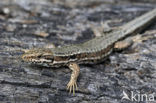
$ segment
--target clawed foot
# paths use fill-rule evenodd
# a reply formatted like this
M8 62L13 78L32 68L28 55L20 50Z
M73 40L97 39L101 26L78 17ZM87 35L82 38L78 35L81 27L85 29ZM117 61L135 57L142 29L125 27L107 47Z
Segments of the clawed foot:
M67 91L68 89L70 94L73 90L73 95L75 95L75 87L77 91L78 89L76 81L70 81L67 85Z

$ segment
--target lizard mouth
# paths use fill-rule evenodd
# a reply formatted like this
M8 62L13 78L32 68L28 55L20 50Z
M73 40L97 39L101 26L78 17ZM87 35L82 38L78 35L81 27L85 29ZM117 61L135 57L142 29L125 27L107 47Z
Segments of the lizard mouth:
M24 62L29 62L35 64L40 64L45 63L43 64L48 63L52 63L53 61L54 60L50 60L42 58L38 59L39 58L34 58L30 57L27 55L23 54L22 57L21 57Z
M35 59L33 59L33 58L28 56L25 54L24 53L21 57L24 62L33 63L39 63L39 60Z
M25 55L24 53L21 57L24 62L29 62L29 60Z
M40 49L33 49L29 50L25 51L25 52L21 57L24 62L29 62L38 64L39 62L39 64L46 63L52 63L54 58L53 57L53 56L50 50L48 49L44 50Z

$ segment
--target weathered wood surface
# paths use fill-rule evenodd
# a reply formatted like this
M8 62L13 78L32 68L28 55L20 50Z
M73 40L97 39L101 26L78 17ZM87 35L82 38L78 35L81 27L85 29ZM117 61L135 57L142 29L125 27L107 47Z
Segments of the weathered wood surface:
M113 53L105 62L94 65L81 65L80 75L78 81L79 91L77 91L75 97L66 91L66 85L69 80L71 71L67 68L63 67L59 68L48 68L35 66L22 62L20 57L23 52L19 49L27 49L35 47L45 47L50 46L53 42L56 46L60 46L72 43L78 43L83 42L92 38L95 36L91 28L91 25L100 25L100 21L115 20L120 21L111 23L110 26L118 26L156 7L156 2L153 0L138 0L130 2L132 0L93 0L89 1L85 0L77 0L74 2L70 2L74 0L66 0L66 2L62 2L61 0L50 0L52 1L44 0L2 0L0 3L0 103L74 103L125 103L135 103L127 100L121 100L124 91L129 94L132 91L147 94L156 93L156 23L154 23L140 35L152 37L142 42L135 43L129 48L123 51Z

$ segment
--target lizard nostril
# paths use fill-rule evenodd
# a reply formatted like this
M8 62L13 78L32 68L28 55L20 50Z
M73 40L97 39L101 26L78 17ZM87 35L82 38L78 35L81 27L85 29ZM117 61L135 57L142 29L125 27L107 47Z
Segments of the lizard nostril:
M22 57L22 59L25 59L26 58L23 54Z

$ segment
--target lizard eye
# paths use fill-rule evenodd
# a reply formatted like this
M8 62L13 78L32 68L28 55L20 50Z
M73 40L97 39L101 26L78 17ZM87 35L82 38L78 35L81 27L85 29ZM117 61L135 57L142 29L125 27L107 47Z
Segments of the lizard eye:
M41 58L41 55L38 55L40 56L36 56L39 58Z

